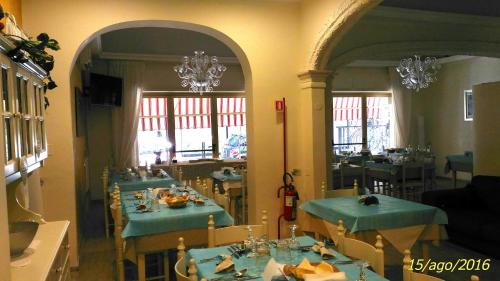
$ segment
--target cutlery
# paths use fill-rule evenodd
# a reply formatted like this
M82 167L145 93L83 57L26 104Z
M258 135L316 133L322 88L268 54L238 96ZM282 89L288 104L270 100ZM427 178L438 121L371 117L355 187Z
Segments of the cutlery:
M355 263L351 260L347 260L343 261L335 261L330 264L337 264L341 265L346 264L351 264Z
M209 262L221 258L221 255L216 255L216 256L209 258L201 259L198 263L198 264L203 263Z
M230 247L227 248L228 250L231 254L231 256L233 256L238 259L239 257L238 253L232 248Z

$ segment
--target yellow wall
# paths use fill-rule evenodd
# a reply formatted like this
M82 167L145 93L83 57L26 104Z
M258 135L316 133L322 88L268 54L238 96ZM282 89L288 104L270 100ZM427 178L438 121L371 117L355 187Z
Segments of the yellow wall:
M419 116L423 116L425 131L425 142L430 143L435 154L438 175L444 175L443 170L446 155L455 154L461 154L465 151L474 151L479 145L474 143L473 132L473 127L478 121L464 121L464 90L470 90L475 85L488 82L500 81L500 59L480 57L444 64L438 74L437 81L427 88L412 96L412 134L413 143L418 143L418 129L416 121ZM463 179L470 179L470 173L459 173L459 177ZM475 114L482 109L475 108Z
M474 150L474 174L479 175L500 176L500 163L498 160L500 156L500 152L498 140L500 139L500 111L498 106L500 103L500 82L486 83L473 86L474 117L473 130L473 137L475 141Z
M17 24L22 27L22 8L21 10L22 4L22 0L0 0L0 4L5 12L11 13L15 16ZM5 25L5 19L2 19L2 21Z
M60 87L48 93L52 105L47 112L49 147L49 158L42 172L48 194L56 195L64 205L51 204L55 199L47 198L47 219L70 219L73 223L76 217L76 208L74 204L76 169L74 163L75 140L72 133L73 127L71 100L73 90L70 86L69 79L73 60L79 48L94 33L111 25L134 20L165 20L192 23L210 27L197 30L213 36L227 44L240 59L245 77L247 95L249 193L250 219L254 219L261 209L268 208L271 225L275 222L281 207L281 202L276 197L276 189L281 185L282 165L282 126L274 110L274 100L285 96L290 105L289 154L305 153L313 147L299 147L297 125L300 120L298 113L300 108L298 74L302 69L301 62L305 61L313 38L303 35L317 34L328 14L335 12L335 7L340 1L318 1L316 5L324 5L323 9L313 9L322 13L316 17L301 15L299 3L291 2L222 0L218 1L175 0L167 1L45 1L25 0L23 5L24 28L32 35L44 31L58 40L62 49L55 53L56 66L52 74ZM290 160L294 168L306 167L311 164L296 158ZM74 222L70 228L71 243L76 244L76 227ZM72 251L71 262L73 266L77 265L76 253ZM305 1L311 10L314 1ZM275 236L276 228L271 227L271 234Z

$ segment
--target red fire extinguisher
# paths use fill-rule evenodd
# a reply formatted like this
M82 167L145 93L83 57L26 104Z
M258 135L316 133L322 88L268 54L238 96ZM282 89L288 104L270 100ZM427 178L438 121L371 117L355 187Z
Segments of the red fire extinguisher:
M280 220L283 216L283 218L288 221L294 221L297 216L297 200L299 200L299 195L293 184L293 177L290 173L286 172L283 176L283 181L284 185L278 189L278 197L279 199L282 188L284 191L283 210L283 214L279 216L278 221L278 238L280 238ZM290 181L287 180L289 177Z

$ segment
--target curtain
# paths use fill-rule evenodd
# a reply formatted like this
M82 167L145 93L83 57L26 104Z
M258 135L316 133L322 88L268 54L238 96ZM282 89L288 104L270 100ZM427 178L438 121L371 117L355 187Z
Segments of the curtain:
M138 118L140 110L140 102L142 98L142 88L143 76L146 64L137 62L114 61L109 63L108 73L112 76L123 78L123 92L121 106L113 108L112 115L112 124L113 156L114 166L119 169L130 167L138 166L138 151L137 138Z
M410 140L411 114L411 105L412 95L411 91L404 87L401 83L401 79L399 74L395 68L389 68L389 72L390 80L392 85L393 103L393 108L395 124L395 147L405 147L409 144Z

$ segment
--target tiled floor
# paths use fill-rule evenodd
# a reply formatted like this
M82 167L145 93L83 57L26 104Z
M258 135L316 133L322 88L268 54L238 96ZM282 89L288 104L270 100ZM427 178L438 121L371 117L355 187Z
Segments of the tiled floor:
M80 263L79 270L72 272L72 281L109 281L114 280L113 264L114 258L114 250L113 239L106 239L103 237L97 238L85 239L82 243L80 250Z
M94 218L87 221L83 228L85 237L82 242L80 256L80 266L78 271L72 273L73 281L109 281L114 280L113 262L114 260L114 247L112 239L105 239L104 236L102 217L102 202L93 202L90 210L91 214L85 217ZM482 260L490 258L448 242L442 242L439 247L431 246L430 255L434 261L441 262L454 261L458 259L467 259ZM470 280L470 275L475 274L479 276L481 281L500 281L500 261L492 259L490 269L486 271L460 271L452 272L444 271L440 274L432 273L434 275L449 281L466 281ZM386 278L393 281L397 281L402 280L402 275L401 266L390 266L386 268ZM439 188L451 188L451 181L439 178L438 183ZM458 186L464 186L466 182L459 182Z

